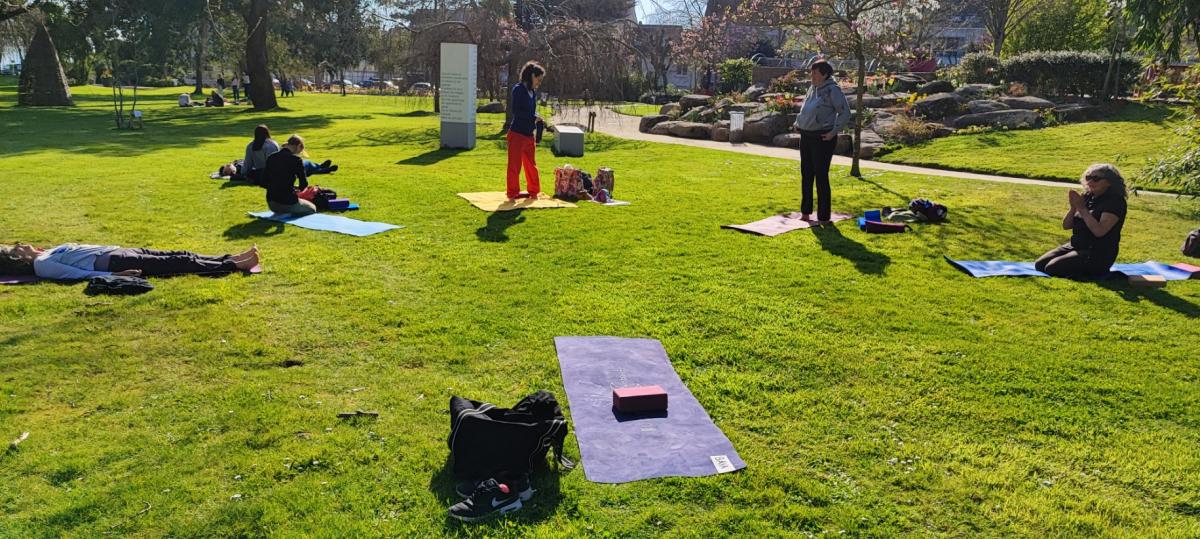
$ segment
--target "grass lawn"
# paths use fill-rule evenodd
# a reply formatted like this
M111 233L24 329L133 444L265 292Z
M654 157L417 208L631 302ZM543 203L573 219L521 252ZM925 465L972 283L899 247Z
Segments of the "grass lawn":
M1178 126L1177 109L1165 106L1130 103L1105 121L1068 124L1037 130L996 131L976 134L958 135L932 140L922 144L901 148L880 157L881 161L956 170L1054 180L1076 181L1087 166L1096 162L1109 162L1118 165L1129 179L1134 180L1150 158L1169 148L1176 136L1174 131ZM1163 186L1145 186L1161 190Z
M659 113L663 106L657 105L641 103L627 103L626 104L614 105L608 108L620 114L642 117L641 116L660 114Z
M0 86L3 205L0 242L81 242L227 253L258 243L267 272L251 277L158 279L153 293L135 297L86 297L80 285L0 286L0 440L31 432L19 449L0 453L0 537L189 536L587 537L1006 536L1200 536L1200 370L1195 357L1200 286L1195 280L1139 293L1123 286L1042 279L969 279L941 258L1031 259L1063 240L1064 189L887 174L856 180L835 169L836 209L852 212L927 196L951 207L950 222L898 235L865 235L851 224L766 238L719 229L797 207L796 162L591 135L579 168L614 167L617 195L633 205L488 214L472 208L454 193L502 189L501 115L481 116L479 148L469 153L437 150L437 118L386 97L306 95L281 100L287 110L177 109L172 89L154 90L142 132L114 131L104 88L77 88L75 109L13 109L15 87ZM509 406L535 389L549 389L565 401L552 339L556 335L610 335L660 338L682 378L750 466L739 474L606 485L587 482L581 470L538 476L534 501L511 517L469 527L447 519L453 486L447 469L448 398L455 394ZM241 155L255 125L266 122L279 140L296 131L306 136L312 157L337 161L343 170L317 180L364 204L354 218L406 224L406 229L360 239L249 220L244 213L264 208L263 191L206 178L219 164ZM1121 260L1177 261L1179 244L1200 215L1198 202L1161 197L1132 198ZM375 421L343 422L335 414L356 408L381 411ZM538 156L546 186L557 160L542 146ZM579 458L572 434L567 455Z

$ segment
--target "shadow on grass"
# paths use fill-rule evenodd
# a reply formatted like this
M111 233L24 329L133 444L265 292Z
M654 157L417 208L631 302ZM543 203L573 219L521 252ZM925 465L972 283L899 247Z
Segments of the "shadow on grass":
M510 239L507 234L508 229L517 224L525 222L525 218L522 214L524 210L519 209L517 210L498 212L493 212L489 214L486 225L476 230L476 234L479 240L485 242L506 242Z
M1141 289L1131 287L1125 280L1103 280L1096 283L1099 287L1112 291L1126 301L1133 303L1138 303L1142 301L1148 301L1160 307L1172 310L1191 318L1200 317L1200 306L1177 297L1161 289Z
M871 251L861 244L843 235L837 226L819 226L812 229L822 248L829 253L840 257L852 262L860 273L880 275L891 261L889 257L882 253Z
M425 166L437 164L444 160L454 157L470 150L442 148L442 149L432 150L397 162L398 165L408 165Z
M285 223L263 219L253 218L253 220L246 222L233 225L222 234L226 239L246 239L258 237L272 236L280 234L284 231Z
M871 175L865 175L855 178L851 176L850 178L869 185L876 189L892 195L896 197L902 201L906 208L908 202L912 199L906 195L893 190L871 179L872 176L880 176L877 174L873 174Z
M522 509L504 516L496 515L475 523L463 523L446 514L444 528L448 534L461 535L468 531L464 526L472 526L471 531L478 532L480 527L503 526L502 522L507 519L513 520L519 523L530 524L542 521L555 513L563 498L560 488L560 471L550 468L544 464L535 465L531 478L534 495L531 500L524 502ZM456 479L453 472L453 463L448 457L443 467L432 476L429 483L429 489L447 509L463 499L455 493Z

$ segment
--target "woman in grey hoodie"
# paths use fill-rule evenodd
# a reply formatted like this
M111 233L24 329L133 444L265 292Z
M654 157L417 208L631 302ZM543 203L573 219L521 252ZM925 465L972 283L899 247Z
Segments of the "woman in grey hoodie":
M829 224L831 217L831 191L829 181L829 170L839 134L851 118L847 100L837 83L832 79L833 69L828 62L821 60L812 64L811 69L812 84L793 127L801 134L800 150L801 154L802 188L801 219L810 220L813 207L813 187L815 182L817 191L817 220L822 224Z

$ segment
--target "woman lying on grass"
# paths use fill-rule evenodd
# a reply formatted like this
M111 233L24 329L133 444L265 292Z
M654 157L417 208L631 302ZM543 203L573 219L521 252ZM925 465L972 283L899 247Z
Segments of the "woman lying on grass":
M1117 168L1109 164L1094 164L1085 171L1081 180L1084 190L1083 194L1073 190L1068 193L1069 209L1062 221L1063 230L1072 230L1071 240L1045 254L1035 262L1035 269L1055 277L1078 278L1090 278L1103 276L1109 272L1118 255L1120 238L1127 211L1127 191L1125 181Z
M147 249L71 244L65 244L47 250L22 243L12 245L0 245L0 274L11 275L35 275L40 278L51 280L80 280L98 276L116 275L123 276L158 276L192 274L219 274L250 270L260 263L257 245L238 255L205 256L185 251L159 251Z

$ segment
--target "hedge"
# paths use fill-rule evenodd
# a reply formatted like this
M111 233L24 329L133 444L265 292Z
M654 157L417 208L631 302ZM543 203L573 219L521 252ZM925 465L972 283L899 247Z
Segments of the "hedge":
M1070 51L1032 51L1002 60L1002 73L1007 82L1022 82L1029 86L1030 92L1049 96L1078 95L1098 96L1102 93L1109 62L1108 54L1096 52ZM1125 95L1136 81L1142 70L1140 58L1127 54L1117 58L1117 95Z

